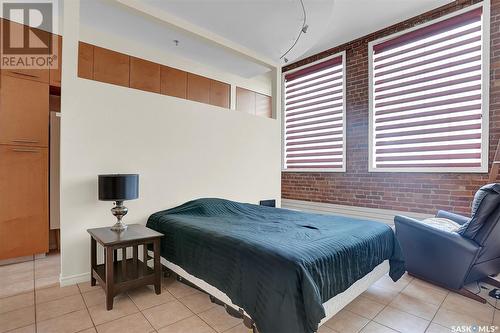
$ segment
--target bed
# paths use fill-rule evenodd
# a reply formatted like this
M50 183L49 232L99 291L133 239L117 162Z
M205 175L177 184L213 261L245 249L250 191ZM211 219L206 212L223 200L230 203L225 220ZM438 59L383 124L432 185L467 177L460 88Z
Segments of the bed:
M332 316L379 278L388 272L395 282L405 271L401 251L391 228L381 223L344 217L313 214L210 198L194 200L177 207L151 214L146 226L165 234L161 244L162 263L173 271L231 307L239 310L254 322L260 333L315 333L318 326Z

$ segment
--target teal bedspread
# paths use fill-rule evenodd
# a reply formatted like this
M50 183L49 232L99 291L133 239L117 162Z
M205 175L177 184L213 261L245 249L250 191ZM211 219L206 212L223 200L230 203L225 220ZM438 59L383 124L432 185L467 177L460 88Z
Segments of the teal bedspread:
M234 202L221 199L198 199L169 210L157 212L149 217L147 226L165 234L161 246L161 255L193 275L214 286L228 295L234 303L241 307L253 318L260 333L311 333L316 331L320 320L326 316L322 303L342 292L385 260L390 259L390 277L395 281L401 277L405 270L401 251L392 229L381 223L338 216L320 215Z

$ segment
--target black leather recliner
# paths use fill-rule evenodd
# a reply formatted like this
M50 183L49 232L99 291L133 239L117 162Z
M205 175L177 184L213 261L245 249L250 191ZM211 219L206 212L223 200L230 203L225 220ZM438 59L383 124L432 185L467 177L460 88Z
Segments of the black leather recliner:
M489 277L500 272L500 184L490 184L484 186L475 194L472 206L472 214L470 218L444 211L438 211L436 218L448 219L451 224L456 223L456 229L449 231L449 223L447 228L440 228L435 225L404 216L395 216L395 222L396 236L400 243L405 257L407 270L410 274L484 303L487 302L483 298L465 289L464 285L481 280L500 288L500 282Z

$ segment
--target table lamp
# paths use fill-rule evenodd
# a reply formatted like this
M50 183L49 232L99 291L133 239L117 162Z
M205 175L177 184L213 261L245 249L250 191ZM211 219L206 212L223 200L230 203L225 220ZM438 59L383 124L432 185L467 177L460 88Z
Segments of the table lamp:
M137 174L108 174L106 175L98 175L98 198L102 201L114 201L115 205L111 210L112 214L117 218L117 223L111 227L111 230L119 232L123 231L127 229L127 225L122 222L122 218L127 214L128 210L123 204L124 200L138 199L139 175Z

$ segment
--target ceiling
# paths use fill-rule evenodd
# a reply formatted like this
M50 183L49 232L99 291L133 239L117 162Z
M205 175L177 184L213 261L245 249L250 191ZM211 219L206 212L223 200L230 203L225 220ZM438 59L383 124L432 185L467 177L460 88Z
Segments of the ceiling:
M166 13L232 43L278 63L284 63L279 57L292 45L301 29L304 18L300 0L142 0L137 3L153 9L155 13ZM81 5L81 22L96 29L126 36L142 43L152 45L161 50L235 74L245 77L251 77L268 72L270 68L254 62L195 34L187 32L155 15L148 15L116 0L82 0ZM291 62L336 46L433 9L453 0L303 0L307 18L306 23L309 27L307 33L302 35L297 44L286 57ZM174 45L173 40L179 40L179 46Z

